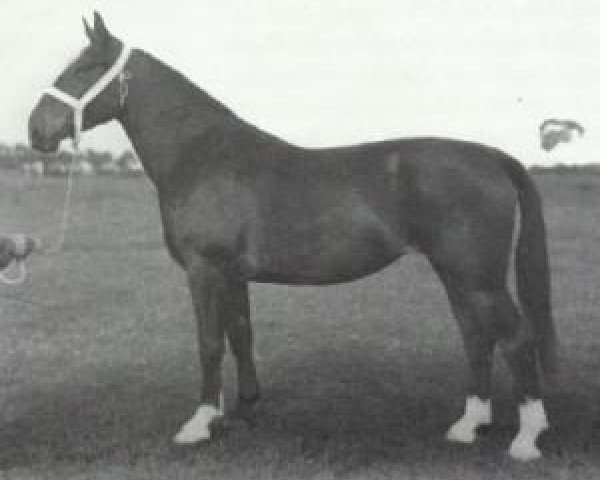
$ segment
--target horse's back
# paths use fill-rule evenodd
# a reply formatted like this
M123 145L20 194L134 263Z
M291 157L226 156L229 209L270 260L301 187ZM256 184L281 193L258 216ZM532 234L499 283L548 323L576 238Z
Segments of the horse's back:
M444 243L442 257L449 247L473 253L490 245L481 246L480 238L502 241L511 234L515 196L515 192L498 158L503 153L478 144L434 138L417 138L336 148L305 150L283 149L279 155L272 150L268 157L272 167L256 166L254 189L257 207L254 228L250 228L249 258L258 266L256 277L292 283L328 283L356 278L376 271L410 250L416 249L435 256Z

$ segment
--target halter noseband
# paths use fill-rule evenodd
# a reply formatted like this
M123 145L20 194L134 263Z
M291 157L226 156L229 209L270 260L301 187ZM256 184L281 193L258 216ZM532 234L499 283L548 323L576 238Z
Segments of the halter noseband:
M83 113L86 106L95 98L118 76L120 84L120 105L123 106L128 92L126 81L131 77L129 73L124 71L124 67L130 56L132 48L124 45L119 56L116 61L108 71L100 77L92 87L78 99L69 94L64 92L53 86L43 90L43 93L52 96L71 107L74 113L74 135L73 140L76 150L80 140L83 127Z

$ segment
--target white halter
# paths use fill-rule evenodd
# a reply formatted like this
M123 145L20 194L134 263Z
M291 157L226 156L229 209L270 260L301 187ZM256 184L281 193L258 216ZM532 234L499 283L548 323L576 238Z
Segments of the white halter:
M127 90L125 82L128 78L124 70L125 65L129 58L131 53L131 47L124 45L120 54L116 61L108 71L85 93L78 99L69 94L64 92L53 86L43 90L43 94L48 94L56 98L71 107L74 112L74 134L73 141L76 150L78 147L83 125L83 113L86 106L95 98L118 76L120 84L120 103L122 107L127 94Z

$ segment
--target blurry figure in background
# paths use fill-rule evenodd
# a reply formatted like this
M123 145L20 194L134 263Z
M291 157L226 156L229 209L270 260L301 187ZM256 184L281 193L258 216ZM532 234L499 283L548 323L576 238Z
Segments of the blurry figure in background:
M539 126L540 146L546 153L548 151L547 164L562 164L581 163L587 159L581 157L582 153L572 146L564 148L567 144L579 143L577 141L583 137L585 133L585 129L579 122L572 120L564 120L552 118L543 121Z
M33 252L41 249L41 241L31 238L21 234L8 237L0 237L0 281L9 284L21 283L24 280L26 273L23 261ZM18 264L19 272L13 277L6 276L6 273L11 267L13 263Z
M576 121L570 120L548 119L541 123L539 128L540 134L540 140L541 148L546 151L549 151L555 148L560 142L568 143L574 140L574 133L578 134L578 138L584 137L585 131L584 127Z

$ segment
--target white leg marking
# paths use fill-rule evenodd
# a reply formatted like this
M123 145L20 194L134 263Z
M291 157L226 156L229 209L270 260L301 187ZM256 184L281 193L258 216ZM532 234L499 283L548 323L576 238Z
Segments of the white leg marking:
M476 428L481 425L486 425L491 423L491 400L482 400L476 396L469 396L466 401L465 411L462 417L450 427L446 435L446 440L464 443L473 443L476 437Z
M518 433L512 442L509 451L510 456L516 459L524 461L536 459L541 457L541 453L536 445L536 441L540 433L548 428L548 424L546 415L542 400L536 400L526 399L525 403L519 405L519 415L520 425Z
M210 439L210 432L209 427L212 421L217 418L222 417L224 413L223 408L223 393L221 392L219 396L219 407L207 404L200 405L195 414L181 428L174 438L174 442L178 444L188 444Z

